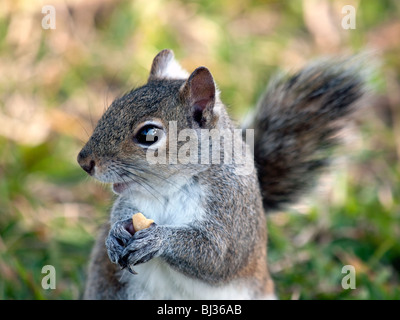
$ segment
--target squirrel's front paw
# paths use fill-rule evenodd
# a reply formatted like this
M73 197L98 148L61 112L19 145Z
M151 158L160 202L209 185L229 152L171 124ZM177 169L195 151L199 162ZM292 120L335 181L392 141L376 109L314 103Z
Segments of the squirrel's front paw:
M150 227L137 232L130 238L128 243L123 251L121 260L119 262L121 266L127 266L132 273L132 266L149 261L151 259L162 254L164 241L166 238L166 231L165 227L153 223Z
M108 255L110 259L113 263L119 263L123 255L124 250L127 245L132 238L132 234L128 231L131 223L132 225L132 219L127 219L122 221L118 221L112 226L108 236L106 240L106 246Z

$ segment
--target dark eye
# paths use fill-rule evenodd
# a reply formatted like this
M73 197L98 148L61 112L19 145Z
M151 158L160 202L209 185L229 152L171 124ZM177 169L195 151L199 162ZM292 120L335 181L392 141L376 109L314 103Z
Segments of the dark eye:
M157 142L162 131L161 129L153 125L145 125L137 132L134 138L135 142L144 146L149 146Z

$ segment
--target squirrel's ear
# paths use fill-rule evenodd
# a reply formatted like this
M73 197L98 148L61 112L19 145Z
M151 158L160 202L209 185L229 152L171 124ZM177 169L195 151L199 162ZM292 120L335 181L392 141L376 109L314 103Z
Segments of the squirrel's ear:
M153 61L148 81L149 80L162 79L187 79L189 75L187 71L185 71L175 59L173 51L169 49L165 49L156 55Z
M203 126L206 122L210 121L213 115L213 108L215 103L216 93L216 87L212 76L209 70L205 67L199 67L192 73L182 89L181 93L182 93L184 99L190 106L193 118L200 126Z

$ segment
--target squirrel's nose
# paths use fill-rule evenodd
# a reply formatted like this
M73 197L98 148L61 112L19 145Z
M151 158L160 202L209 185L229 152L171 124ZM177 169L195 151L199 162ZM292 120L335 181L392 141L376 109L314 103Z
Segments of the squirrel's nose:
M81 151L78 155L77 161L84 171L86 171L89 175L93 175L94 172L95 162L90 156L86 156L85 152Z
M94 168L95 164L94 160L90 160L90 162L86 164L81 164L82 169L86 171L89 175L92 175L94 172Z

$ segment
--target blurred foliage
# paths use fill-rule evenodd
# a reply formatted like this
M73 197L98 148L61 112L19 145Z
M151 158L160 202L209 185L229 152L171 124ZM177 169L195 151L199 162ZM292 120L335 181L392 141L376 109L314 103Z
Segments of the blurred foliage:
M87 178L76 162L76 156L104 110L115 97L146 81L152 59L162 48L172 48L184 67L190 71L205 64L212 72L222 92L222 97L233 117L240 121L256 102L274 72L297 69L314 58L327 55L349 54L365 50L374 52L376 71L370 82L376 93L369 101L370 105L345 137L348 143L340 151L338 159L311 195L300 204L268 218L270 267L280 299L399 299L400 241L400 167L400 2L393 0L362 0L336 1L320 0L268 1L208 0L200 2L177 0L170 1L52 0L56 13L56 30L46 30L41 27L43 1L1 0L0 8L0 299L77 299L82 295L88 258L98 227L105 221L113 199L109 188ZM57 272L57 289L43 291L41 268L47 264L55 265ZM342 6L352 4L357 12L356 29L344 30L341 26ZM341 288L342 267L348 264L355 266L357 273L356 290Z

